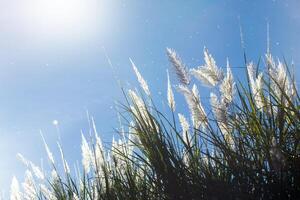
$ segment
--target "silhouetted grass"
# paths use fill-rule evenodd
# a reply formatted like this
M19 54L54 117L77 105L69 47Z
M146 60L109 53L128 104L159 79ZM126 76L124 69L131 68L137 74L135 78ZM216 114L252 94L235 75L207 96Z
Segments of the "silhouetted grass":
M253 63L246 63L248 81L235 83L228 63L226 75L216 64L212 56L204 49L205 63L202 67L188 71L176 53L168 48L168 54L178 76L180 84L177 89L184 95L191 114L191 118L185 118L182 114L178 120L172 88L168 87L168 103L172 115L160 112L153 101L147 83L134 65L134 70L144 91L140 95L134 90L124 91L127 100L119 105L124 123L124 131L120 132L120 137L118 141L113 140L111 149L104 149L92 118L91 122L94 135L89 144L83 135L82 152L82 167L71 173L62 152L62 162L63 170L58 170L58 166L51 157L51 151L47 150L50 163L53 169L52 175L42 172L46 178L39 177L38 167L23 159L28 168L25 180L20 190L17 180L13 181L11 192L11 199L57 199L61 200L92 199L140 199L274 199L297 199L300 195L300 127L299 96L294 79L288 72L288 67L286 63L275 63L270 54L266 55L266 71L260 72ZM191 75L212 88L211 101L211 110L205 111L202 106L197 87L191 85L190 79Z

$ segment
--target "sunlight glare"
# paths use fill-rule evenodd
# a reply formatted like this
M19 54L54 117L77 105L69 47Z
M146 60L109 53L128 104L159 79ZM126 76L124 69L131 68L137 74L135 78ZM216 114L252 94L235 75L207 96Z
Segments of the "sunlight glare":
M31 8L34 19L36 25L44 31L51 32L69 32L74 31L77 29L84 29L84 24L85 26L92 16L92 6L89 0L35 0Z

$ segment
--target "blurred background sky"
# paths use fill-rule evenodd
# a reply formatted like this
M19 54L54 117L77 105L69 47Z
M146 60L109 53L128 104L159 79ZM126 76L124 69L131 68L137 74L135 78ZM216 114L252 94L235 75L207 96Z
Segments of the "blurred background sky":
M194 67L203 63L203 47L207 47L214 56L219 66L225 67L227 56L233 67L243 67L243 53L240 42L240 23L242 27L248 59L256 61L265 54L267 45L267 24L270 23L271 50L275 57L284 58L295 63L295 74L299 77L300 53L300 0L219 0L189 0L183 1L173 0L26 0L0 0L0 173L0 188L7 191L13 174L22 179L25 168L15 157L18 152L38 164L46 156L39 130L43 130L44 136L53 152L58 155L56 143L58 135L57 127L52 124L54 120L58 120L58 126L67 160L72 163L80 159L80 130L88 131L87 109L94 118L104 143L109 143L115 133L114 128L118 127L118 119L114 106L116 101L122 101L123 96L115 78L120 79L125 88L133 88L138 86L128 58L132 58L148 83L158 105L166 99L166 69L170 67L165 52L166 47L174 48L189 67ZM233 68L236 78L243 79L244 68ZM176 94L179 99L177 103L179 107L185 102ZM108 64L107 56L112 61L113 68ZM171 80L176 85L176 79L172 75ZM202 94L205 103L207 94Z

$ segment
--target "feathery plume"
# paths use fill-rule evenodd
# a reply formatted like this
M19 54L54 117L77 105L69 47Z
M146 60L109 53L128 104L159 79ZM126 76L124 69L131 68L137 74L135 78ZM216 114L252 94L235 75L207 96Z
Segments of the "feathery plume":
M283 98L283 100L286 101L285 97L284 99L283 96L283 92L284 92L289 96L294 96L295 92L293 85L292 85L289 77L286 70L285 65L278 60L278 63L276 67L276 65L274 61L273 60L273 64L269 69L269 74L271 78L271 84L272 88L274 91L275 95L279 98Z
M226 102L221 102L219 101L217 96L213 93L211 93L210 96L210 101L212 109L213 112L217 123L220 130L224 137L226 142L232 147L234 147L234 142L231 133L231 129L229 125L228 118L228 104L224 103Z
M98 134L98 133L95 122L93 116L92 119L92 125L96 140L95 155L95 161L99 168L104 162L104 156L103 152L104 152L102 141ZM93 166L96 167L96 166L97 165Z
M269 53L268 53L264 56L266 56L266 65L268 70L273 69L277 68L276 67L276 64L271 54Z
M207 86L212 87L216 86L223 78L224 76L222 70L218 68L216 64L214 59L211 54L210 55L208 51L205 47L204 51L204 55L205 65L203 66L201 66L196 69L195 68L190 70L192 75L193 75L204 84Z
M92 163L92 153L88 144L83 134L82 135L82 143L81 147L82 155L82 164L84 168L86 174L88 174L90 172L90 168Z
M21 194L19 186L19 183L16 177L15 176L12 178L12 182L10 188L10 200L21 200Z
M134 144L139 144L141 143L136 131L136 127L135 129L136 126L134 122L132 121L130 122L129 131L129 140Z
M48 146L42 133L42 131L40 131L40 132L44 145L48 158L52 165L56 164L55 163L53 155Z
M235 89L235 82L234 82L232 73L230 67L228 59L227 60L227 70L226 77L225 77L220 85L220 91L222 95L222 101L226 104L228 104L232 102L233 100Z
M150 96L151 94L147 83L144 79L142 75L141 75L133 61L129 58L130 61L134 71L137 77L138 81L139 82L141 87L144 91L146 94L146 95Z
M98 168L98 171L101 171L101 168L102 166L105 162L104 152L101 139L98 135L97 133L95 136L96 137L95 156L94 155L95 159L95 162L93 162L94 164L94 169Z
M199 93L197 88L195 84L191 92L187 87L183 85L179 85L178 89L184 96L188 105L189 109L191 113L191 117L193 122L194 128L196 128L196 129L200 127L200 125L206 126L207 120L206 114L202 105L200 101Z
M80 199L77 194L73 192L73 200L80 200Z
M175 104L174 95L172 90L172 86L171 86L169 74L168 69L167 71L167 79L168 83L167 90L167 94L168 104L172 111L174 112L175 110Z
M57 200L57 199L52 191L49 190L44 184L40 184L40 190L44 197L48 200Z
M128 90L128 93L131 100L134 105L132 106L131 107L132 110L135 116L135 117L144 119L148 119L147 109L143 100L132 90Z
M70 169L68 164L64 156L64 154L61 146L60 143L57 143L61 156L61 157L63 164L64 171L66 174L70 174Z
M186 67L182 62L178 55L176 53L173 49L167 48L167 55L170 61L174 67L176 73L181 84L186 85L188 85L190 82L190 76Z
M30 163L30 167L32 171L36 178L41 179L39 180L44 180L45 178L45 176L41 169L33 163L31 161Z
M210 94L210 101L212 109L213 112L217 120L217 122L226 122L227 120L227 115L226 117L227 112L227 108L226 108L225 104L223 104L219 101L217 96L215 95L217 94L211 93Z
M16 156L19 161L21 161L28 169L30 166L30 161L25 158L21 153L17 153L17 155Z
M135 130L131 130L133 129L129 127L128 139L127 143L126 147L127 145L127 153L128 155L132 160L133 156L135 145L139 144L138 142L138 138L135 132Z
M226 104L223 102L221 102L219 101L217 96L213 93L211 93L210 96L210 101L212 109L213 112L217 123L221 131L224 135L228 134L230 132L229 129L228 123L227 110Z
M54 168L51 172L51 181L54 182L58 182L60 179L59 175L55 169Z
M247 67L248 74L250 87L253 95L255 105L260 111L264 106L263 93L262 95L263 91L263 75L261 72L256 79L255 72L254 64L252 62L248 64Z
M136 92L132 90L128 90L129 97L130 97L132 101L140 111L142 111L146 110L146 107L143 100L135 93Z
M182 160L183 158L183 163L188 167L190 164L190 159L189 155L187 151L185 151L183 152L183 156Z
M189 124L187 120L184 116L183 114L179 113L178 112L178 116L181 127L183 132L188 132L189 130L190 125Z
M207 167L209 163L208 155L207 157L207 155L203 155L203 157L201 158L203 162Z
M115 139L113 136L111 150L111 155L113 159L111 160L116 160L118 163L118 155L120 155L115 152L119 149L118 146L119 148L118 141L117 143Z
M159 129L159 127L155 121L151 120L152 119L148 116L150 115L148 110L143 100L132 90L128 90L129 97L130 97L133 104L133 106L131 106L131 110L133 113L135 118L136 118L141 122L145 122L147 126L151 127L152 129L157 130Z
M24 194L23 195L25 200L31 200L35 199L37 194L35 186L35 184L32 174L28 169L25 173L25 180L23 184L21 185L23 186Z
M182 130L182 134L183 140L186 144L190 144L191 142L191 137L189 131L189 124L186 118L182 114L178 113L178 116L179 120Z

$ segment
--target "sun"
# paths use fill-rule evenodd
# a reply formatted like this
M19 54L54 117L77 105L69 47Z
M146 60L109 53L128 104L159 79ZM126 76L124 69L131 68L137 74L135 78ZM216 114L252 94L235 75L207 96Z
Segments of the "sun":
M85 16L86 12L85 5L84 5L82 0L39 0L37 3L37 7L36 11L38 16L36 17L41 17L40 21L41 20L42 20L48 25L53 26L74 25L82 20Z
M42 29L49 32L61 32L74 31L77 29L83 28L83 25L87 23L90 20L88 19L91 15L91 5L89 5L89 0L34 0L31 6L31 14L33 17L32 19L37 28Z

